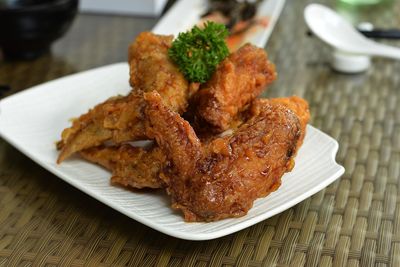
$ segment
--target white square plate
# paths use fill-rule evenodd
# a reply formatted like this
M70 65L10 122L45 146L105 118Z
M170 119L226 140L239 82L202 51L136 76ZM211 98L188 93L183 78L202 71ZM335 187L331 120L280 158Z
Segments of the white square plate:
M296 158L296 165L292 172L285 174L282 180L282 185L278 190L267 197L256 201L253 207L246 216L240 218L228 219L210 223L185 223L180 213L173 211L170 207L169 197L160 190L154 193L149 192L143 193L139 191L134 192L110 185L110 173L102 168L84 161L77 157L67 160L60 165L55 164L58 153L55 148L55 142L59 140L61 131L70 125L69 119L80 115L96 104L114 95L128 93L130 89L128 82L129 68L126 63L119 63L79 73L39 85L6 98L0 101L0 135L10 143L33 160L65 181L91 196L124 214L146 225L166 234L184 239L195 240L204 240L216 238L235 232L255 224L289 208L322 189L331 183L343 174L344 168L335 162L338 144L335 140L309 125L303 145Z

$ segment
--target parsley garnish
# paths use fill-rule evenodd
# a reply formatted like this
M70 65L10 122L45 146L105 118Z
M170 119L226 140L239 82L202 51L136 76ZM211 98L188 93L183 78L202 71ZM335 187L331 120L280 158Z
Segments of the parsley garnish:
M223 24L220 24L212 22L205 22L203 30L196 26L194 26L189 32L180 33L177 38L173 42L171 47L169 50L169 57L176 63L180 70L188 81L204 83L209 79L215 70L217 65L230 53L225 42L225 39L228 35L228 31Z

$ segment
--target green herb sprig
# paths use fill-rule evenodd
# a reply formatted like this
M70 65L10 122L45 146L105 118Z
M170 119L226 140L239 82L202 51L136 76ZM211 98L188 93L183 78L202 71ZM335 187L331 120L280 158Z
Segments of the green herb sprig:
M169 57L176 63L180 70L184 75L186 79L192 82L197 82L204 83L209 79L215 70L217 65L229 54L229 50L224 39L229 35L228 31L224 25L212 22L205 22L203 30L196 26L194 26L189 32L180 33L177 38L173 42L171 47L169 50Z

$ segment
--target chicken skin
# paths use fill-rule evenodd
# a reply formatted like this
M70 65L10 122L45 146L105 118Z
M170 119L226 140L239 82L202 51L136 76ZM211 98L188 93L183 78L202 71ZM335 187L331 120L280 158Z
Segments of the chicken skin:
M165 102L171 109L180 113L185 111L188 104L188 100L192 93L196 91L199 85L194 84L189 84L176 66L172 63L168 57L168 49L171 45L172 41L172 36L168 36L156 35L152 33L146 32L140 34L129 48L130 70L131 77L130 82L135 89L128 95L124 97L112 98L98 105L74 121L71 127L64 130L62 134L62 139L57 146L61 151L57 162L60 163L74 153L89 148L100 145L109 140L118 143L146 138L144 129L142 109L144 105L144 101L142 96L143 92L155 90L159 92Z
M158 146L152 146L147 149L132 146L128 144L124 144L118 147L106 147L104 146L96 147L80 151L80 155L87 160L99 164L112 172L111 183L133 188L162 188L162 181L159 177L162 170L166 162L166 157L165 155Z
M276 190L280 186L282 174L293 169L297 143L302 136L302 130L301 123L297 115L290 109L282 104L266 100L254 102L248 112L249 119L231 135L217 138L207 144L202 144L190 124L164 104L161 97L155 92L145 94L147 105L145 111L147 118L147 134L153 137L171 162L171 168L167 174L161 177L165 183L167 191L172 197L173 207L182 211L186 221L213 221L229 217L238 217L246 214L257 198L263 197Z
M220 133L230 128L234 124L238 114L247 108L250 103L259 95L266 86L273 82L276 78L275 66L268 59L265 51L250 44L246 44L228 57L220 63L211 79L200 87L200 89L193 97L192 103L194 118L194 125L197 132L201 133L204 128L215 133Z

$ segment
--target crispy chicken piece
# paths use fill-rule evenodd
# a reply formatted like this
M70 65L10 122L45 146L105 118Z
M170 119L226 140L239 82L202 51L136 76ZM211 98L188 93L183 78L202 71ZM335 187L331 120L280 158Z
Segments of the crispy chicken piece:
M290 97L286 97L267 99L257 99L253 106L259 106L264 104L270 102L274 104L279 104L283 105L293 111L298 117L300 122L301 130L301 135L297 143L296 148L296 153L303 142L305 136L307 123L310 119L310 113L308 103L303 99L297 96L292 96Z
M198 88L198 84L189 85L188 81L184 77L177 67L170 59L168 55L168 49L172 46L173 35L164 36L154 34L150 32L142 32L137 37L135 41L129 47L130 83L133 88L137 88L147 92L155 90L159 92L168 107L177 112L181 113L185 111L187 107L189 98Z
M302 135L301 123L297 115L284 105L268 100L256 101L249 110L250 114L249 119L235 132L231 135L215 139L211 142L205 145L199 140L190 124L163 104L162 98L155 92L145 94L147 106L145 111L148 119L147 134L154 137L160 147L171 161L171 171L162 177L166 185L167 191L172 197L173 207L182 210L186 221L213 221L229 217L237 217L245 215L257 198L266 196L280 186L282 175L293 168L297 144Z
M162 180L158 177L166 162L166 157L165 155L158 146L153 146L148 149L134 147L128 144L124 144L118 147L107 147L103 146L91 148L86 150L80 151L80 155L89 161L99 164L112 172L111 182L114 184L118 184L126 187L141 188L162 188Z
M184 112L187 107L189 98L198 88L198 84L189 84L168 57L168 50L172 41L172 36L168 36L156 35L152 33L146 32L139 35L129 49L131 84L136 88L128 96L124 97L113 98L103 103L98 105L74 121L72 127L65 129L62 134L62 139L57 146L61 151L57 162L60 163L74 153L82 150L102 144L106 141L111 140L115 143L120 143L126 141L131 141L146 138L143 123L142 109L144 105L144 101L142 97L143 92L155 90L159 92L165 102L171 109L180 113Z
M130 67L130 78L129 82L132 87L150 87L152 83L147 83L148 81L152 81L154 77L148 76L143 76L141 77L137 74L141 73L143 75L149 75L150 73L146 72L146 69L151 68L161 68L160 64L155 64L158 66L153 66L153 63L160 59L159 63L163 63L167 60L164 59L168 56L168 50L172 43L173 39L173 35L156 35L150 32L142 32L136 37L135 42L129 45L128 52L128 60ZM149 60L145 60L149 55L150 52L152 54L152 58ZM153 75L157 75L154 72ZM142 54L140 53L145 52Z
M220 63L211 79L207 83L203 84L198 92L193 96L193 100L191 104L195 109L190 112L194 114L194 125L197 132L201 133L203 128L214 133L220 133L226 130L234 124L238 114L247 108L250 103L261 93L264 88L276 79L276 75L275 66L268 59L265 51L250 44L246 44L228 57Z
M87 113L82 115L77 119L73 121L72 127L65 129L62 133L62 140L56 145L61 150L57 162L60 163L74 153L88 148L101 145L107 140L111 140L116 143L120 143L126 141L144 139L145 135L143 120L144 117L143 110L145 103L143 99L143 93L139 91L132 91L128 96L122 97L114 97L96 106Z

